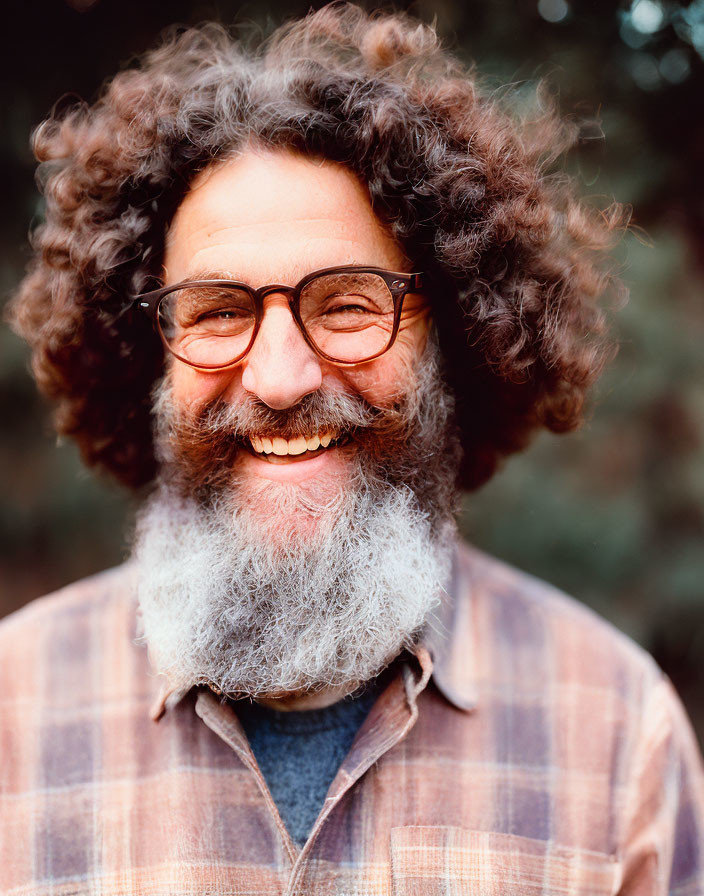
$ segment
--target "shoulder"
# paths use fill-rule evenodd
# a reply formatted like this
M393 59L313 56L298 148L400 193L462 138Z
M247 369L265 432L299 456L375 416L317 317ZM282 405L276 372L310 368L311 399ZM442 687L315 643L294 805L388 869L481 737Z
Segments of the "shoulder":
M38 599L0 621L0 693L32 698L40 688L53 692L62 682L79 692L89 687L95 671L108 656L118 662L116 654L133 652L136 633L136 605L134 595L134 570L129 563L66 586L54 593Z
M517 569L466 544L460 544L458 552L457 602L465 605L468 622L464 636L473 641L480 673L519 689L551 689L583 705L601 701L602 710L613 709L602 702L607 699L638 712L651 689L662 682L663 674L649 654L629 637L589 608L548 583Z
M0 644L10 642L29 630L36 631L47 627L54 629L96 612L102 612L109 604L117 602L131 602L134 594L134 571L130 562L104 571L63 587L48 595L35 599L22 608L0 620Z
M514 637L517 647L534 637L541 638L553 631L563 637L577 638L581 642L589 642L621 657L626 661L652 668L656 666L650 656L629 637L590 608L549 583L514 567L464 542L458 546L458 562L462 579L460 599L471 599L479 605L477 609L490 613L499 635Z
M456 658L464 655L464 668L470 667L475 684L477 705L522 720L541 717L540 725L553 731L553 747L565 767L595 767L596 757L602 756L613 780L623 784L649 767L658 753L675 768L682 761L700 792L699 812L704 811L704 788L699 750L687 715L667 676L641 646L590 609L551 585L463 543L458 550L456 600L458 607L452 649ZM653 787L661 784L656 775Z
M464 544L457 552L451 658L446 669L451 686L472 681L475 687L474 718L490 731L488 761L510 769L517 782L526 783L516 769L528 769L531 776L550 769L548 792L557 806L555 817L564 823L564 833L596 850L620 856L629 893L652 879L654 866L665 881L683 882L682 892L694 892L701 879L701 861L693 846L704 835L704 778L700 753L686 713L666 676L644 649L591 610L550 585ZM508 812L522 803L517 783ZM467 714L465 725L472 725L472 714Z

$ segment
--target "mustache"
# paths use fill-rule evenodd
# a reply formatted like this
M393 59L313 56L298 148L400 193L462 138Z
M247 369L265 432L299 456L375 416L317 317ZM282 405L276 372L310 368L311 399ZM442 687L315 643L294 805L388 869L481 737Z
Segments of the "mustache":
M233 438L242 440L254 436L280 436L284 438L292 438L298 435L313 435L318 432L332 429L349 432L360 428L373 426L379 415L379 410L374 408L358 396L329 389L321 389L303 397L297 404L289 408L273 409L256 397L249 397L245 402L234 405L219 398L203 408L197 418L197 425L205 431L214 434L229 433Z
M275 409L251 395L234 405L220 396L206 403L194 413L178 408L173 399L171 387L167 377L155 391L154 409L157 425L157 443L162 465L178 478L180 470L188 470L188 482L182 485L205 500L231 479L233 465L238 454L252 436L278 436L289 439L299 435L311 436L320 432L333 431L352 440L365 457L365 463L371 465L388 457L389 452L406 444L413 426L414 389L385 408L372 405L360 395L324 387L304 396L291 408Z

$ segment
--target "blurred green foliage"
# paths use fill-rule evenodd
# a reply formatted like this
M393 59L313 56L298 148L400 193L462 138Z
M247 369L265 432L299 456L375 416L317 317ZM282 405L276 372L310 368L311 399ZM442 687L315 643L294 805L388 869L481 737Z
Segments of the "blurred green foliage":
M555 584L594 607L645 645L673 678L704 740L704 351L703 253L704 245L704 121L701 111L704 82L704 2L573 0L420 0L404 7L437 24L447 43L499 90L509 82L520 93L545 76L565 113L582 123L584 138L568 164L595 202L605 206L612 199L633 204L633 232L620 244L616 258L631 291L630 303L615 315L620 352L598 389L586 426L568 437L540 436L525 454L509 461L501 475L466 501L461 528L477 545ZM0 150L5 202L0 228L0 289L5 299L17 283L29 255L25 234L41 214L28 143L29 133L64 93L91 100L104 79L152 43L161 28L174 21L192 23L212 18L267 30L284 18L305 13L310 3L175 0L167 5L148 0L51 0L31 4L10 0L7 21L14 21L0 65L4 129ZM6 328L0 330L0 482L0 613L8 612L31 598L123 559L136 501L84 471L71 444L56 446L48 413L26 372L27 352Z

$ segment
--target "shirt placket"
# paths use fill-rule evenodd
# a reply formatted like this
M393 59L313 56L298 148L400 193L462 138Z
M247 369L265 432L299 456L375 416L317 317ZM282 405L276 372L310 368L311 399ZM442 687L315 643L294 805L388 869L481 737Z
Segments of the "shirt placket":
M235 751L238 757L254 776L269 813L282 840L285 854L289 861L289 867L283 870L282 881L282 894L291 871L299 855L300 850L293 841L281 818L273 798L247 739L243 728L231 706L221 702L211 691L203 689L199 692L195 704L195 711L207 726Z
M204 690L199 693L196 703L196 712L208 727L228 744L254 776L266 805L282 840L290 865L282 874L282 893L286 896L306 896L313 892L328 892L320 871L314 862L316 841L333 811L369 768L391 749L405 738L417 720L417 696L426 686L432 671L432 663L426 648L418 647L416 653L418 667L414 669L407 663L402 666L400 672L377 700L329 788L325 801L304 846L300 849L293 841L282 819L234 709L229 705L221 703L213 693ZM365 854L364 844L360 844L360 853Z

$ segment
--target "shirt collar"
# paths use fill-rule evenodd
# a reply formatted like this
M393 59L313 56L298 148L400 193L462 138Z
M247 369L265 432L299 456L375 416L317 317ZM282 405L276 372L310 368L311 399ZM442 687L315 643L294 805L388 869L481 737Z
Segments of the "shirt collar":
M472 592L468 569L461 561L457 547L453 553L449 582L443 593L439 606L431 613L414 654L424 672L431 674L435 685L442 695L455 707L464 711L474 710L477 702L474 641L474 627L472 617ZM150 709L150 716L155 721L159 721L166 711L176 706L191 691L190 687L175 687L162 677L161 688ZM217 694L221 693L215 688L211 688Z

